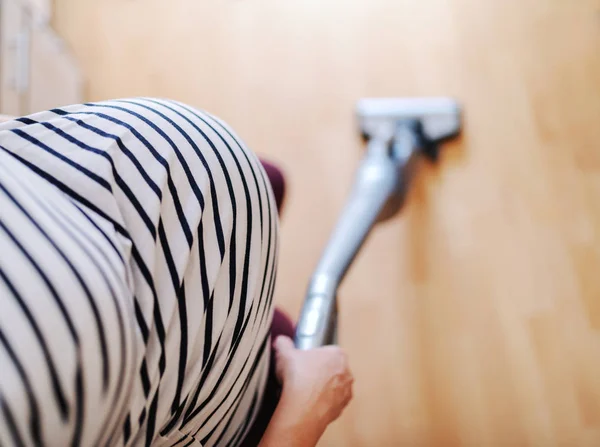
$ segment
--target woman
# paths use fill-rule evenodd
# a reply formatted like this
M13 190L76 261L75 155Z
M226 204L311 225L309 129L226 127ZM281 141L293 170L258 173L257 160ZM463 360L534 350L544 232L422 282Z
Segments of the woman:
M271 327L278 246L278 225L276 201L261 163L221 120L180 103L149 98L74 105L0 123L0 353L1 445L215 445L314 446L329 423L336 419L351 398L352 379L344 353L337 346L299 352L288 337L280 336L274 342L276 364L271 369L282 385L281 396L271 419L269 404L280 396L270 375ZM263 436L261 422L270 420Z

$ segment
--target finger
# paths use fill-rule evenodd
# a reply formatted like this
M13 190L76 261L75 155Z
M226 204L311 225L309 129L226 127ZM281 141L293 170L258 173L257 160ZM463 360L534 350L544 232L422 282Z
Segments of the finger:
M351 401L353 396L351 395L349 395L345 397L343 404L342 403L343 408L345 408L349 405Z
M351 389L344 394L343 403L343 405L344 407L348 405L352 399L353 397L353 393Z
M279 335L276 339L274 344L276 352L280 355L285 355L294 351L295 347L293 341L288 337L283 335Z
M286 375L286 366L280 361L278 361L276 365L275 372L275 373L276 378L281 386L284 383Z
M346 373L344 376L344 381L345 383L350 385L351 387L354 382L354 378L351 373Z

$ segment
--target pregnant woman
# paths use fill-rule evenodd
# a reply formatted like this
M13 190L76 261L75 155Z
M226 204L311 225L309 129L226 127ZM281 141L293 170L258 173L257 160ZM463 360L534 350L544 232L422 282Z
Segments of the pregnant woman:
M21 445L292 446L314 446L329 423L336 419L352 397L352 379L344 352L332 346L306 351L296 350L290 338L293 328L273 306L279 241L277 210L283 195L281 174L271 165L264 167L222 120L177 102L143 98L71 106L0 122L0 445Z

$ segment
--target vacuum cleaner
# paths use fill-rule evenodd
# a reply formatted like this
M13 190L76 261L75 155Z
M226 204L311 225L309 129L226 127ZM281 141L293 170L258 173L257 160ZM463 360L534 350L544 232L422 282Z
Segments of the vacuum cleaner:
M367 149L358 169L350 196L310 280L296 330L295 343L299 349L309 349L337 342L337 291L357 253L374 225L395 215L402 209L414 173L417 159L422 156L434 161L438 158L439 144L458 135L461 128L461 114L459 104L451 98L439 97L435 98L362 98L357 105L357 116L360 129L367 144Z

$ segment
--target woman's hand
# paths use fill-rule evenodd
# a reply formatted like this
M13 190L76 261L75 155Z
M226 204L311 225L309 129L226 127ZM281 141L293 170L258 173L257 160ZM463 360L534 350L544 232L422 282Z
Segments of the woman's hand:
M280 335L274 342L276 354L276 371L283 388L280 401L260 445L261 447L285 445L289 447L314 447L328 425L338 418L351 399L353 378L348 365L347 357L343 350L336 346L327 346L305 351L296 349L291 339Z
M281 335L275 340L276 362L276 368L277 376L283 387L283 393L310 416L325 426L337 419L352 398L352 390L353 378L349 369L347 357L344 351L338 346L327 346L309 350L300 350L296 349L291 339Z

